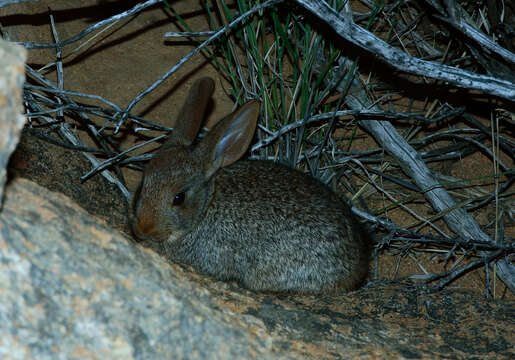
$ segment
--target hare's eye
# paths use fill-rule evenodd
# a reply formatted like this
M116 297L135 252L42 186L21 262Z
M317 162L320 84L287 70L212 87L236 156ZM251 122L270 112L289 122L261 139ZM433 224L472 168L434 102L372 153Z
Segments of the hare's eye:
M178 205L182 205L185 199L185 192L181 192L177 194L174 197L172 205L176 206Z

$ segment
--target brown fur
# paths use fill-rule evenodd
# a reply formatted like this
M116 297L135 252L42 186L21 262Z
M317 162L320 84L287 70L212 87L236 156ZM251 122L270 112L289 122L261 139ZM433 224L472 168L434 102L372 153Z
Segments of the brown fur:
M235 280L251 290L264 291L306 293L332 292L341 289L347 291L361 286L367 274L370 252L359 226L354 220L348 206L325 185L307 175L268 161L237 161L246 151L255 129L259 107L257 102L247 103L236 112L220 121L205 138L196 143L190 137L197 132L201 121L198 112L203 112L205 105L194 107L200 102L190 98L184 108L194 106L189 110L197 113L190 117L178 119L180 132L172 136L146 167L141 185L135 197L132 224L136 237L159 243L160 251L171 260L190 265L198 271L222 280ZM200 93L198 87L205 87L210 80L203 78L193 87L192 96ZM194 129L186 136L186 122ZM188 113L188 109L183 109L182 114Z

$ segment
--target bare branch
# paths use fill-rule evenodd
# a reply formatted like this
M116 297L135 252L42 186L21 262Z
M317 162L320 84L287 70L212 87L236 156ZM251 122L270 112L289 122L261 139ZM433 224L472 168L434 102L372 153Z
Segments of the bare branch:
M370 32L355 24L352 20L338 13L322 0L295 0L301 5L332 27L338 35L357 46L378 57L398 70L423 76L445 81L463 88L480 90L488 94L499 96L515 102L515 84L510 81L490 76L477 74L457 68L415 58L391 46Z

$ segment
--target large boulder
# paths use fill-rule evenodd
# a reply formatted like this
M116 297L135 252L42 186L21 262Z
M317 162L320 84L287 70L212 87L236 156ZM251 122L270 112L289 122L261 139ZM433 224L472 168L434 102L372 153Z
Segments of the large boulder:
M63 195L51 192L25 179L18 179L9 185L0 222L0 357L46 359L92 358L147 359L186 358L199 359L260 358L274 358L280 355L272 350L272 341L262 322L248 319L227 309L218 309L212 295L204 288L185 279L182 270L177 266L171 266L152 252L134 246L121 234L110 229Z

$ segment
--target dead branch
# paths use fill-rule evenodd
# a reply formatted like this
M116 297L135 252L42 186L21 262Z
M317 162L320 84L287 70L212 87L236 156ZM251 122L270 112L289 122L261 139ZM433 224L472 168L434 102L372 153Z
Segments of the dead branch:
M322 0L295 0L301 5L333 28L338 35L357 46L374 55L398 70L423 76L445 81L463 88L480 90L488 94L499 96L515 102L515 84L510 81L490 76L477 74L450 66L435 63L415 58L391 46L373 34L354 23L350 15L343 15L338 13Z

